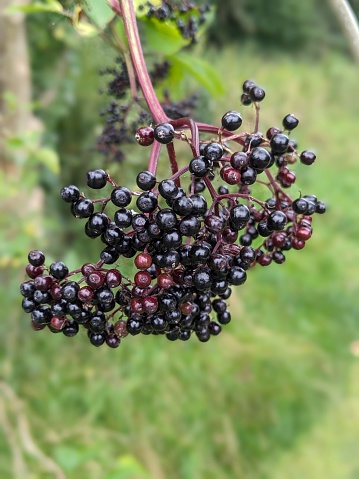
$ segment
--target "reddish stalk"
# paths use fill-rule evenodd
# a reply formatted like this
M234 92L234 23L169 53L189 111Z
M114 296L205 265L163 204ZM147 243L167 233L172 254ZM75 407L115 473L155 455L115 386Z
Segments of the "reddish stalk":
M144 58L140 40L138 32L134 8L132 0L112 0L111 5L115 12L121 12L121 14L123 21L133 66L134 66L140 87L149 109L156 123L162 123L168 121L168 118L164 112L160 103L154 91L147 69Z

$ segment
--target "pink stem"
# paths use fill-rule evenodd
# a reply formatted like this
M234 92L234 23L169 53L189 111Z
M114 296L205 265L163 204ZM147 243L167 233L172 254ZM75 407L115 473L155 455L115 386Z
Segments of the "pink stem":
M138 81L149 109L156 123L162 123L168 121L168 118L164 112L161 105L158 100L152 85L145 62L138 32L134 8L132 0L112 0L111 5L115 12L121 11L122 18L124 23L125 30L133 65L135 69Z
M170 143L166 145L171 167L172 175L175 175L178 171L178 166L176 158L176 155L173 142ZM180 187L180 177L176 178L175 183Z
M152 146L150 157L148 165L148 171L149 171L155 175L156 175L157 168L159 156L161 150L162 144L156 141L155 141Z

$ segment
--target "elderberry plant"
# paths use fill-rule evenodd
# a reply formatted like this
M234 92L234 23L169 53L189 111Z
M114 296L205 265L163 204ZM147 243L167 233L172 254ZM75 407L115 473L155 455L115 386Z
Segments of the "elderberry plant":
M61 260L45 266L45 254L37 250L29 252L26 272L29 278L20 285L23 310L31 315L31 324L35 330L48 329L52 332L74 337L82 326L87 332L91 344L99 346L105 343L112 348L118 347L123 337L144 334L164 335L170 340L187 340L194 335L203 343L220 333L223 327L232 320L227 304L233 288L245 284L249 270L258 265L283 264L289 251L303 249L311 236L313 215L325 213L325 205L313 195L289 195L289 190L297 180L291 166L298 162L310 166L316 159L315 153L307 150L300 152L289 134L298 126L299 120L290 113L282 120L282 128L270 127L263 135L259 130L260 105L266 92L251 80L244 81L241 101L243 106L253 105L255 114L253 132L240 131L243 116L235 109L224 113L219 126L196 122L188 117L169 119L156 97L143 58L132 0L112 0L111 7L123 20L130 51L133 79L140 87L153 122L142 126L135 132L136 148L150 148L147 169L137 174L135 191L120 183L101 167L87 172L87 186L96 191L111 186L110 195L90 199L74 184L61 189L61 197L69 205L72 215L83 222L85 235L104 243L98 262L88 263L71 272ZM172 174L167 178L159 178L157 172L161 152L166 154ZM126 275L122 265L126 262L133 264L138 271L131 278ZM179 148L184 143L187 149L186 158L179 161Z

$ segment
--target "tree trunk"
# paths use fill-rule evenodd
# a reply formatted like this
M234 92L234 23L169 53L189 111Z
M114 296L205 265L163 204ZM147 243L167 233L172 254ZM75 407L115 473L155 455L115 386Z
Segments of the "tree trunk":
M1 166L8 171L9 165L9 159L6 152L6 138L20 134L21 132L34 126L32 120L33 119L29 105L31 101L31 78L28 52L26 38L25 18L23 13L7 13L6 10L9 6L29 4L29 0L0 0L0 158Z
M359 29L358 20L355 15L348 1L346 0L330 0L329 2L335 14L339 21L345 36L346 36L349 46L356 63L359 63Z

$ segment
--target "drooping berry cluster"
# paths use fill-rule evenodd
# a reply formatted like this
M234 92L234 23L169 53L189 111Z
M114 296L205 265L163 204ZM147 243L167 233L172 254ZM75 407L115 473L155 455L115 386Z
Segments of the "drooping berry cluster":
M178 30L185 39L190 39L192 44L193 43L197 42L198 28L206 22L206 16L211 8L209 4L204 4L197 6L195 2L180 0L163 0L160 6L155 6L149 1L140 6L140 10L146 10L146 15L150 18L156 18L161 21L170 21L174 22Z
M91 199L82 194L77 186L71 185L61 189L61 198L70 205L73 216L85 220L84 231L89 238L99 238L104 245L97 264L84 264L80 269L70 272L62 262L52 263L48 268L44 266L44 254L38 251L31 251L26 271L30 279L21 285L24 312L31 313L33 328L38 329L46 328L70 336L76 335L81 325L87 329L90 342L97 347L106 342L111 347L117 347L121 339L127 335L147 334L164 335L170 340L187 340L193 334L203 343L218 334L231 319L226 300L231 296L231 287L241 285L247 280L247 270L257 265L284 264L288 250L301 250L312 235L312 215L325 213L325 205L312 194L292 199L287 192L297 177L290 169L297 161L310 166L316 158L314 153L306 150L299 154L289 133L300 123L292 114L283 119L283 129L271 127L264 136L258 130L259 101L264 98L264 91L247 80L243 86L244 94L251 94L254 87L259 89L251 97L256 113L254 133L234 133L242 125L242 116L233 109L223 115L220 127L197 123L185 118L139 128L135 136L139 146L152 146L148 168L136 176L137 191L116 183L102 168L87 172L87 186L95 190L111 186L111 193L104 198ZM161 148L166 148L173 174L168 178L160 180L155 176ZM175 148L181 141L188 144L190 153L186 162L179 168ZM124 258L138 270L131 279L125 275L119 264ZM263 199L253 196L258 185L267 192ZM79 277L76 282L73 277L76 273Z
M103 75L110 75L111 79L108 83L107 90L107 94L113 98L109 105L99 113L105 119L105 124L101 134L97 140L97 150L104 154L106 160L118 162L124 160L125 154L123 150L123 146L134 142L134 135L140 125L153 123L153 119L150 113L143 107L143 103L140 98L131 98L130 82L126 65L122 59L117 59L118 66L115 68L107 68L99 72ZM168 91L164 91L164 98L162 102L163 109L167 116L172 119L176 119L192 115L197 105L197 94L192 94L182 100L176 102L171 100L170 96ZM166 60L161 63L155 63L149 74L153 87L159 84L169 75L171 64Z

